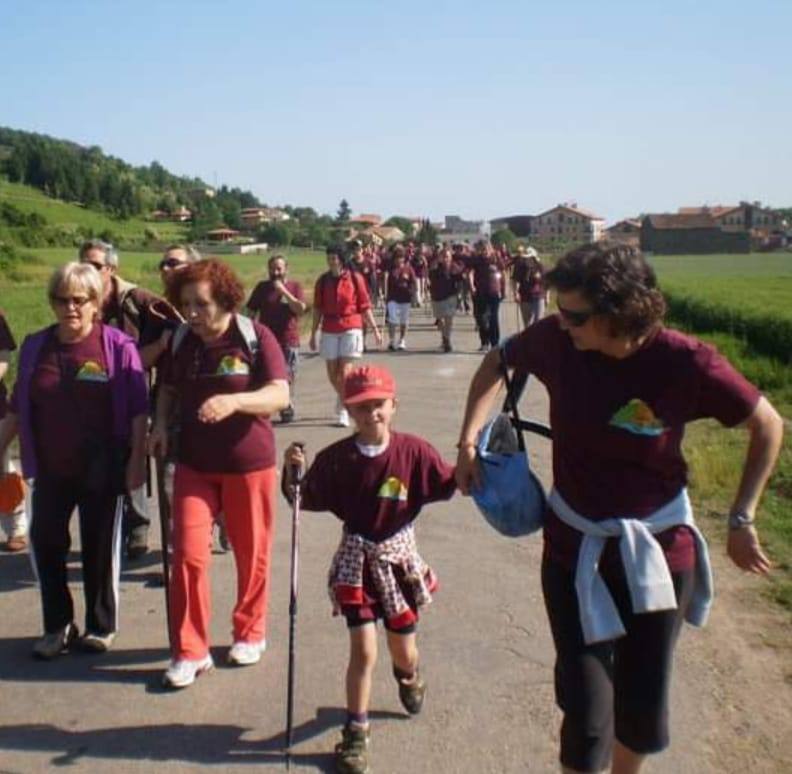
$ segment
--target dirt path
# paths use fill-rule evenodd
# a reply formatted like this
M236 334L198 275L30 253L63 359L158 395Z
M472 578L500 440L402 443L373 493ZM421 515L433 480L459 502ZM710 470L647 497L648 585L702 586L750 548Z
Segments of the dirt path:
M157 684L166 660L163 594L156 586L158 553L124 572L122 580L122 632L113 651L102 658L73 655L49 664L34 663L27 654L40 625L38 598L26 556L0 556L0 772L36 772L69 765L74 772L191 772L211 768L225 772L251 772L254 766L283 769L280 748L285 709L289 537L287 508L281 502L275 547L268 650L260 666L236 670L221 668L181 693L162 693ZM373 699L373 763L375 772L555 772L558 715L553 704L552 673L553 655L538 582L540 539L507 540L492 532L467 499L459 498L425 512L418 521L421 550L440 575L442 588L421 622L420 646L430 689L424 714L407 720L400 706L385 657L378 664ZM792 761L792 672L788 620L759 599L760 581L739 575L714 548L718 597L709 627L702 631L685 629L680 646L673 698L672 749L646 768L651 772L785 772ZM338 726L343 717L346 640L343 623L330 617L324 585L327 566L339 536L339 525L331 516L308 514L303 521L298 655L297 744L294 771L329 771ZM429 318L421 315L407 353L371 355L393 367L400 388L399 428L426 436L451 460L468 383L478 361L470 317L459 319L458 353L439 355ZM279 451L293 438L307 441L310 454L342 434L328 425L332 404L320 361L304 361L298 395L299 423L276 431ZM229 643L229 616L235 582L231 555L217 555L213 566L213 651L220 664ZM523 408L537 418L546 416L546 394L532 384ZM532 442L535 467L549 483L549 446L539 439ZM502 312L507 328L516 326L516 310L509 304Z

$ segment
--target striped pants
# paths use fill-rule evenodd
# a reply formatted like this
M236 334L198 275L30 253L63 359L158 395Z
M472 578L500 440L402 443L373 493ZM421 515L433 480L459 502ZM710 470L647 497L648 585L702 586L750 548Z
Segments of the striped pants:
M35 479L31 500L32 519L30 529L31 555L41 592L45 633L55 632L74 620L74 608L67 577L67 560L71 545L69 526L74 509L78 509L85 602L85 631L97 634L107 634L118 630L118 606L123 499L110 488L104 491L87 491L79 477L58 479L42 475Z

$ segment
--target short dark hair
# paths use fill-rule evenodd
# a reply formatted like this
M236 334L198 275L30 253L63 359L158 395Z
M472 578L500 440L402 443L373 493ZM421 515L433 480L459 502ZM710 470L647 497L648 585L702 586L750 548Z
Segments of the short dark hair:
M282 260L288 267L288 262L286 258L283 254L275 254L270 257L268 261L268 265L270 266L277 260Z
M666 311L666 302L658 286L654 270L637 247L627 244L609 241L604 241L584 245L566 253L545 276L546 284L563 292L578 290L592 306L595 312L609 317L611 335L642 336L661 325Z

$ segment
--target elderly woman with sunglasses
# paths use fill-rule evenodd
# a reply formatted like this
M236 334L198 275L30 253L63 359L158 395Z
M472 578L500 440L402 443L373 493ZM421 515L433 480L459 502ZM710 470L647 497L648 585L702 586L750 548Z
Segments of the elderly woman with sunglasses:
M712 589L706 545L696 526L687 492L687 467L680 447L687 422L711 417L728 427L743 426L750 435L747 456L728 515L727 553L740 570L766 574L771 566L761 549L754 521L759 501L778 454L783 431L782 420L767 400L710 345L662 325L666 305L652 270L636 247L598 242L569 252L546 276L547 285L557 291L558 313L537 322L485 358L471 384L459 447L457 480L464 493L478 477L474 443L502 381L501 364L533 373L548 389L553 437L553 486L546 514L542 581L545 603L556 648L556 700L562 712L560 759L564 772L598 772L610 765L616 774L638 772L646 756L668 746L668 694L675 643L683 620L701 626L706 620Z
M86 649L101 653L110 647L118 630L118 595L122 501L123 490L141 487L145 472L144 459L148 403L145 377L135 343L130 337L98 320L103 290L101 279L94 267L71 262L52 274L47 294L57 323L25 338L20 351L18 375L10 403L9 413L0 433L0 455L6 451L11 440L19 434L24 477L33 480L31 537L32 555L41 591L45 635L34 644L33 654L48 660L67 650L79 636L67 580L66 561L70 546L69 524L74 508L78 509L85 595L85 634L79 643Z

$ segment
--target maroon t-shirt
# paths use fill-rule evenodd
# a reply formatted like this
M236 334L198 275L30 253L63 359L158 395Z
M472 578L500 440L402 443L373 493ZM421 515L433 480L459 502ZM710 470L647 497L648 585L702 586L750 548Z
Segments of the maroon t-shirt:
M246 305L251 311L256 312L258 321L269 328L283 348L299 348L300 344L299 325L299 316L292 311L285 299L276 289L272 280L266 280L257 284ZM300 301L304 301L304 294L302 286L296 281L287 280L284 284L288 292Z
M490 259L482 255L474 258L471 266L476 296L493 297L503 296L505 288L504 273L499 259L493 255Z
M0 311L0 351L13 351L17 348L15 341L2 311ZM7 412L7 389L4 381L0 379L0 419L4 418Z
M431 444L413 435L392 432L388 448L373 459L363 455L357 447L354 436L343 439L322 450L316 457L305 478L302 490L302 505L306 510L331 512L344 522L349 532L377 542L385 540L413 521L425 504L450 499L455 490L454 470Z
M43 344L30 386L33 423L33 434L37 459L43 473L58 477L80 476L86 462L86 450L111 444L113 423L112 395L102 343L102 324L96 322L86 339L75 343L61 343L53 332Z
M216 341L206 344L194 333L189 331L174 357L170 352L165 358L163 382L175 388L179 403L179 420L178 461L197 471L208 473L246 473L275 465L275 446L272 428L268 418L238 412L213 425L198 420L198 410L208 398L216 395L253 391L273 380L287 380L288 376L282 349L269 329L254 322L260 350L254 360L234 320L227 331Z
M457 295L462 279L461 274L453 265L447 270L442 265L430 270L429 277L430 295L432 300L437 302L446 300Z
M749 418L761 394L711 346L672 329L661 329L631 356L618 360L594 351L576 351L568 334L560 328L558 316L553 314L506 342L506 358L508 365L527 369L547 387L550 398L550 418L553 431L553 472L555 486L567 502L582 515L595 521L617 516L645 517L674 498L687 483L687 466L680 449L686 422L711 416L729 428ZM549 512L545 533L546 547L551 556L569 567L574 566L581 535ZM677 527L657 535L672 571L692 568L696 552L692 536L686 527ZM614 561L617 554L616 540L608 540L605 561Z
M515 264L513 278L517 285L519 295L522 300L530 298L542 298L545 294L545 289L543 276L544 272L540 263L522 259Z
M417 278L421 278L426 276L428 269L428 262L425 256L421 255L414 255L410 260L410 264Z
M412 299L412 290L416 281L416 276L411 266L404 264L399 268L393 268L388 274L387 301L393 301L397 303L410 303Z

